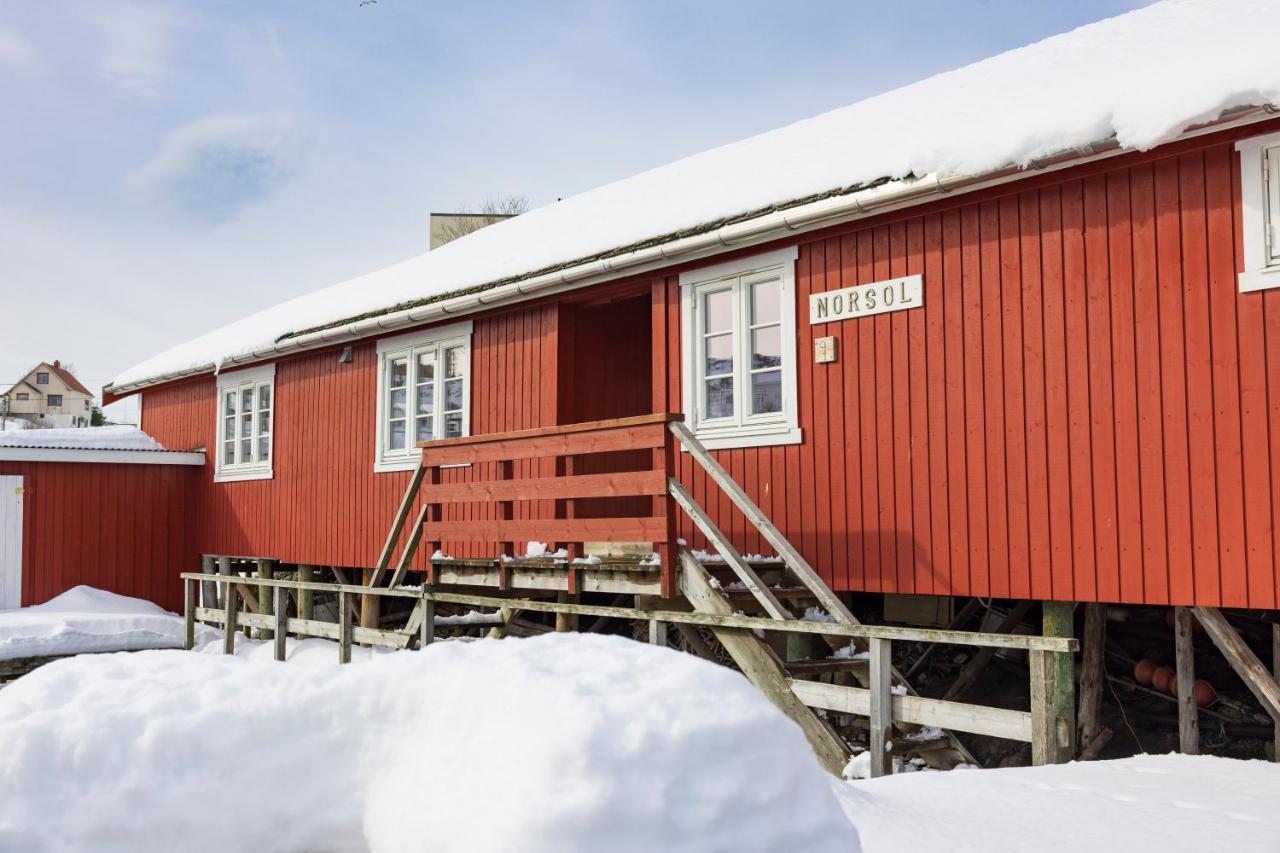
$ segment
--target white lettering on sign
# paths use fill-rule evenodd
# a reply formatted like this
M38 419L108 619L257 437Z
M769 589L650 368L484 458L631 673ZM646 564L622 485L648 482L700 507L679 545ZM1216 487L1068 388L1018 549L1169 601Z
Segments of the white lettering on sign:
M825 323L907 309L923 307L923 281L921 274L908 276L810 295L810 324Z

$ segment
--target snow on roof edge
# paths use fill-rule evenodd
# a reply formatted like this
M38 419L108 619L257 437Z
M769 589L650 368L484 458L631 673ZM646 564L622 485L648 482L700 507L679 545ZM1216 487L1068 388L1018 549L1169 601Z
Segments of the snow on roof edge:
M499 223L435 251L274 306L171 349L122 372L105 389L109 393L212 370L232 359L247 361L300 334L479 291L686 233L694 233L821 195L912 175L973 176L1112 137L1123 148L1140 150L1170 141L1188 128L1238 106L1280 103L1280 65L1266 59L1280 36L1280 19L1269 0L1170 0L1038 42L785 127L689 157Z

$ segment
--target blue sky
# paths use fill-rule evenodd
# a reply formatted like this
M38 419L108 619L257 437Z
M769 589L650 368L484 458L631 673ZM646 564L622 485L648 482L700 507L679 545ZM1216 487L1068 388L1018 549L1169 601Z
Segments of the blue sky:
M493 195L520 194L540 205L707 148L794 121L1134 7L1136 2L662 2L458 3L348 0L202 3L0 0L0 305L0 383L9 384L40 359L73 362L85 383L96 389L116 372L156 352L263 307L425 251L429 212L467 208Z

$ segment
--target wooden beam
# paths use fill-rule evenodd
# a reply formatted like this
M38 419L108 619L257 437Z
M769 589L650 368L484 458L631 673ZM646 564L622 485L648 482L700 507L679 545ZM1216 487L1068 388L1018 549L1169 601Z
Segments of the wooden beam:
M365 594L360 597L360 626L370 628L376 628L380 626L380 598L374 594ZM365 586L374 587L374 577L378 570L364 570Z
M1032 740L1032 721L1029 712L960 703L901 694L892 694L893 722L934 726L951 731L959 731L1027 742ZM796 696L809 706L865 717L870 717L870 689L792 679L788 682Z
M258 612L268 615L272 614L272 591L268 586L259 585L257 591L257 598L259 606ZM273 565L271 560L265 559L256 559L256 565L258 577L268 579L273 578ZM272 639L271 631L262 630L259 634L259 639Z
M662 647L668 646L668 623L656 620L650 620L648 623L648 640L650 644Z
M1078 741L1081 745L1080 758L1084 758L1084 746L1093 743L1101 730L1100 715L1105 666L1106 614L1106 604L1089 603L1085 605L1082 662L1080 683L1078 726Z
M1055 763L1062 763L1072 760L1075 756L1076 723L1074 657L1070 654L1060 653L1053 656L1050 661L1054 671L1052 681L1054 692L1053 698L1056 716L1055 725L1059 727L1056 743L1057 752ZM1073 619L1074 604L1070 602L1048 601L1042 603L1043 617L1043 632L1045 636L1068 638L1073 637L1074 630Z
M892 774L892 763L889 751L893 721L891 684L892 680L891 641L874 637L870 642L870 705L869 714L870 722L869 749L871 753L870 774L873 778Z
M352 608L349 606L351 595L344 591L339 593L339 635L338 639L339 651L339 664L346 664L351 662L353 617Z
M684 624L676 624L675 627L683 639L686 649L696 656L708 661L717 662L717 657L712 648L696 629L692 626Z
M237 599L239 595L239 586L229 583L223 595L224 601L224 638L223 653L229 655L235 653L235 641L237 614Z
M623 517L619 518L594 518L437 521L423 522L423 535L429 541L438 541L446 538L494 542L530 540L575 542L590 541L636 541L661 542L665 534L665 520L658 517Z
M219 591L217 584L211 581L203 581L201 587L201 605L209 607L218 607ZM206 574L215 574L217 570L217 558L211 555L201 555L201 573Z
M394 588L401 585L422 539L423 527L430 505L424 504L421 508L415 522L408 541L395 570L388 584L389 587Z
M183 649L189 651L194 648L195 628L195 581L186 577L183 581L184 597L184 636Z
M752 632L734 628L712 627L713 632L745 675L774 705L799 726L806 736L820 764L829 772L839 778L850 756L848 745L792 691L781 662L769 647ZM695 609L709 615L724 617L732 616L732 607L713 587L704 567L687 552L681 550L680 590Z
M667 474L660 470L564 476L556 476L434 485L423 489L423 500L432 503L489 502L558 499L666 495Z
M418 492L426 470L421 460L414 471L395 515L390 529L381 550L369 585L376 585L381 582L382 574L390 563L391 557Z
M1057 723L1054 699L1054 672L1052 663L1049 659L1050 653L1040 650L1032 650L1028 653L1030 677L1030 699L1032 763L1035 767L1057 762Z
M1177 677L1177 700L1179 727L1179 744L1181 753L1192 755L1200 754L1199 710L1194 691L1195 671L1193 636L1193 616L1186 607L1175 607L1175 646Z
M286 658L287 650L288 626L288 591L286 587L276 586L273 591L274 605L273 609L274 623L273 631L275 660L283 662Z
M435 612L435 602L430 600L421 601L421 619L419 643L421 648L431 644L435 638L436 617Z
M794 618L793 614L779 601L735 548L727 537L675 477L670 477L669 482L670 494L686 513L722 557L766 613L776 619L787 620Z
M232 575L231 564L231 558L224 556L220 556L216 558L217 560L217 570L219 575L228 576ZM227 594L224 588L218 600L219 605L225 606L225 601L223 597Z
M432 466L476 463L522 459L580 455L656 448L662 446L665 415L642 416L650 419L649 423L623 426L591 426L587 424L566 425L523 431L526 435L508 433L505 439L496 434L458 439L447 439L423 444L424 462ZM472 443L453 445L447 443L460 441ZM581 426L589 427L584 430L574 430ZM541 435L527 435L527 433L545 433ZM629 418L617 421L634 420Z
M299 587L297 594L297 606L298 616L303 619L312 619L314 614L313 605L313 591L305 587ZM316 566L311 565L299 564L298 569L298 580L303 583L314 582Z
M558 611L555 615L555 631L561 633L576 632L578 622L577 615L563 611ZM569 603L577 599L577 595L571 595L568 591L557 592L557 603Z
M969 600L956 615L948 627L952 630L956 630L981 608L981 602L976 597ZM932 643L927 646L922 654L910 666L903 677L905 681L909 681L930 659L940 644Z
M353 643L372 645L394 649L404 649L405 632L387 629L370 629L354 626L352 630ZM288 633L300 636L318 637L337 641L340 635L339 624L334 622L289 618L286 623ZM237 623L256 628L274 627L276 617L240 612L237 617ZM224 624L225 611L221 609L197 608L196 620L220 626Z
M1230 665L1270 716L1280 725L1280 684L1262 664L1254 653L1217 608L1196 606L1191 608L1196 618Z
M979 650L966 664L961 670L942 698L948 701L959 701L989 664L996 652L996 648L986 647ZM995 629L995 633L1008 634L1015 628L1030 609L1031 601L1021 601L1004 616Z

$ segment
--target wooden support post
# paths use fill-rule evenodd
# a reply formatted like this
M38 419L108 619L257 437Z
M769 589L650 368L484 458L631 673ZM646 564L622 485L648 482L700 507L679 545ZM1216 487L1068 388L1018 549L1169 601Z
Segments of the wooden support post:
M1280 684L1264 666L1236 631L1217 608L1195 606L1192 610L1196 618L1230 665L1274 721L1280 724Z
M360 626L368 628L378 628L380 624L380 597L372 594L361 595L360 612ZM369 587L374 579L374 570L364 570L364 584Z
M272 605L272 587L264 585L259 585L257 594L260 613L270 616L273 612ZM272 579L273 575L272 561L265 559L256 560L257 573L260 578ZM260 629L259 634L259 639L272 639L272 632L268 629Z
M225 605L224 610L224 654L235 654L235 637L237 618L237 610L238 588L232 584L226 584L224 594Z
M194 648L195 628L195 591L194 580L184 579L184 638L183 649L190 651Z
M563 633L576 631L578 617L574 614L559 612L555 613L555 631ZM577 596L566 592L557 592L557 603L568 603L576 600Z
M1054 692L1053 697L1057 720L1055 726L1065 726L1065 731L1059 731L1060 736L1057 740L1057 753L1054 763L1064 763L1075 758L1075 741L1076 729L1074 659L1071 653L1055 653L1051 660L1053 671L1052 681ZM1045 601L1043 605L1043 632L1044 636L1069 638L1073 636L1073 602Z
M1051 653L1036 649L1028 650L1028 658L1030 674L1030 708L1032 723L1032 765L1037 766L1054 763L1057 755L1057 739L1056 710L1054 702L1054 675L1052 663L1049 659Z
M313 591L306 589L299 589L297 596L297 604L298 618L306 620L314 619L313 598ZM298 569L298 580L302 582L314 582L316 578L316 566L299 564Z
M274 642L274 652L275 660L283 662L286 658L287 650L288 626L288 591L286 587L274 587L274 621L275 625L273 634Z
M229 576L232 574L230 557L217 557L217 573L224 576ZM218 601L221 606L225 606L225 599L227 592L231 587L225 584L218 584L221 589Z
M339 626L339 664L345 664L350 663L351 657L353 618L352 610L349 599L349 593L341 590L338 594Z
M434 641L435 627L435 601L430 599L423 599L421 603L423 616L420 628L420 647L424 647Z
M1200 753L1199 712L1194 690L1195 672L1193 638L1193 617L1187 607L1175 607L1175 645L1177 680L1177 698L1180 752L1194 756Z
M1089 603L1085 605L1079 704L1078 742L1081 746L1082 756L1084 747L1093 743L1101 730L1100 715L1102 692L1105 670L1106 604Z
M211 581L202 581L201 586L201 606L209 608L217 608L219 599L218 594L218 583ZM201 574L217 574L217 562L215 557L211 555L201 555Z
M892 672L891 641L880 638L872 638L869 645L870 655L870 720L869 749L871 753L870 774L872 778L892 774L892 763L890 735L892 730Z
M1280 624L1272 624L1272 669L1273 675L1277 682L1280 682ZM1280 717L1273 718L1274 728L1273 755L1273 761L1280 762Z
M668 624L658 620L650 620L648 624L649 643L657 646L666 647L668 642Z

